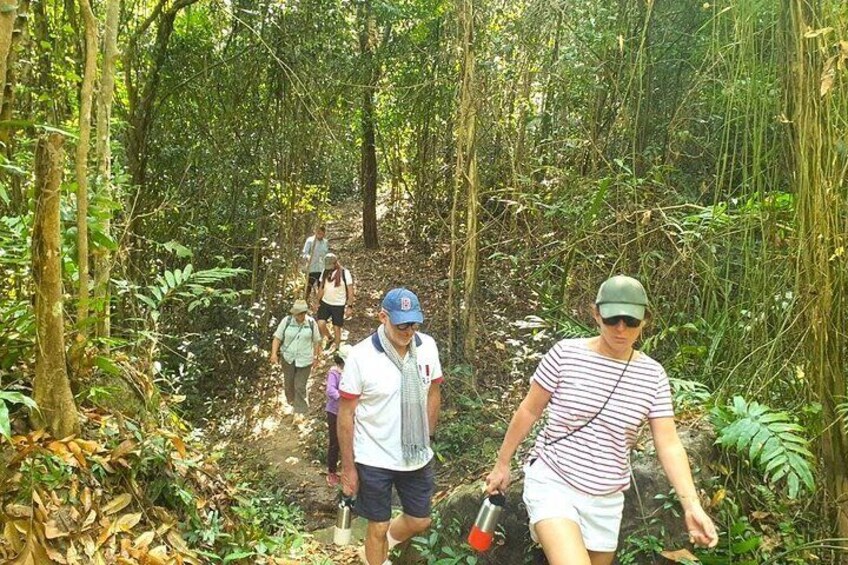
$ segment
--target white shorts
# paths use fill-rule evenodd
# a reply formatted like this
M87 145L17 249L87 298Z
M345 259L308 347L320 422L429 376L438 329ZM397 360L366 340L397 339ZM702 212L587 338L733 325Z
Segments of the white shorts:
M539 521L552 518L566 518L576 523L580 527L586 548L592 551L603 552L614 552L617 546L624 503L624 492L601 496L594 496L583 493L570 486L541 460L537 459L532 465L525 465L524 469L525 475L523 499L528 511L531 537L534 541L538 541L534 526Z

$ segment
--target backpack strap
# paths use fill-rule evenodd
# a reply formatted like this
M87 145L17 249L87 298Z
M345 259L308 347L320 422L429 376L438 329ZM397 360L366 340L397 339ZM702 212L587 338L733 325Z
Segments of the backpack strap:
M311 334L312 333L314 337L315 326L315 321L313 317L307 315L307 319L310 327ZM285 337L285 333L290 325L292 316L288 315L286 318L285 323L283 334Z

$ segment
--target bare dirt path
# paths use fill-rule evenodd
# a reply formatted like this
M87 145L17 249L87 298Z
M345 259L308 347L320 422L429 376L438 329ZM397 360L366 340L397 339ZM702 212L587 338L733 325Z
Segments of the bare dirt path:
M331 355L325 355L312 373L309 386L310 409L306 421L295 424L285 401L282 375L278 368L271 368L262 352L256 352L261 359L257 373L250 379L240 381L231 401L209 420L212 435L228 443L227 452L232 454L231 467L260 469L262 480L281 487L305 513L307 531L315 531L333 525L338 499L338 490L327 485L324 458L327 442L327 427L325 417L325 376L333 362ZM330 249L337 254L342 265L352 272L355 283L355 303L343 331L343 342L354 344L371 334L376 327L380 299L386 290L395 286L408 286L418 293L427 316L428 328L439 323L438 297L444 292L443 261L438 259L441 254L430 255L412 251L385 229L381 233L380 249L366 250L361 240L361 203L348 200L335 206L327 224ZM342 565L358 562L353 546L341 549L319 544L317 550L332 562ZM274 311L284 311L281 304Z

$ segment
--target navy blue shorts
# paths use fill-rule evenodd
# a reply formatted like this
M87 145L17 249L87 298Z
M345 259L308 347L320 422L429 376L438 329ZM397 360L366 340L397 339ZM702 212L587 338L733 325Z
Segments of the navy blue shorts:
M412 471L397 471L373 467L356 463L359 481L359 490L357 494L355 509L356 514L373 522L388 522L391 518L392 485L397 490L404 513L415 518L426 518L430 516L431 508L431 501L435 488L433 465L431 460L422 468Z
M322 300L319 305L316 315L316 319L326 321L332 319L333 325L340 328L344 326L344 318L345 306L336 306L327 304Z

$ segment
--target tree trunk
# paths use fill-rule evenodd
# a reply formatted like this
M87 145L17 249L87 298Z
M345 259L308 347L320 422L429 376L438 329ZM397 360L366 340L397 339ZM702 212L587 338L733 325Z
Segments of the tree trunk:
M8 123L11 119L15 98L15 88L17 81L16 63L18 56L17 47L27 35L29 15L29 0L20 0L17 5L17 16L11 38L11 43L5 61L5 77L2 96L2 105L0 105L0 123L5 124L0 126L0 143L6 154L7 158L11 158L14 153L13 136L14 126ZM9 175L0 170L0 182L6 182L10 189L10 196L11 202L9 208L12 215L20 215L24 213L27 207L26 186L19 175Z
M12 45L12 39L15 21L17 14L17 3L6 1L0 2L0 107L2 107L6 81L8 56Z
M548 76L542 103L540 131L537 148L539 160L542 165L535 173L536 180L541 181L550 173L547 169L552 163L552 156L554 152L554 144L552 140L553 130L553 114L556 107L556 93L559 80L557 70L557 64L559 59L562 27L562 17L563 11L557 10L554 32L554 38L547 69Z
M111 154L110 141L111 113L114 94L114 84L115 66L118 56L117 41L120 7L120 0L107 0L106 6L103 61L97 112L96 157L97 161L99 200L108 204L112 199ZM111 336L111 315L109 282L111 278L112 257L109 248L99 244L94 251L94 306L97 317L96 333L98 337L107 338ZM111 237L111 211L103 219L102 230L107 237Z
M175 20L181 10L197 2L199 0L176 0L168 9L164 9L165 0L159 0L149 16L134 31L128 42L125 54L125 77L128 105L127 163L132 185L138 190L145 184L148 153L148 139L155 113L155 105L163 67L167 59L169 42L174 29ZM138 55L138 46L143 36L154 23L157 25L155 41L151 49L150 63L145 74L140 67L148 60ZM143 76L143 84L138 83Z
M370 249L378 247L378 236L376 210L377 192L377 169L374 101L378 78L378 72L375 67L374 58L376 27L369 0L364 0L359 8L360 24L359 44L362 63L365 75L362 97L362 107L361 126L362 130L360 179L363 201L363 238L365 247Z
M829 22L821 22L821 5L800 0L785 0L788 44L787 86L792 128L793 179L796 198L798 249L798 296L803 300L802 311L809 329L802 343L808 363L806 370L811 375L822 410L823 425L820 447L826 506L834 523L834 530L843 548L838 563L848 563L848 454L848 441L836 407L846 392L845 364L848 359L848 347L844 338L848 328L848 269L841 255L848 226L843 212L848 201L844 181L848 160L838 149L844 138L844 131L840 126L848 117L848 96L833 83L834 92L828 91L822 78L835 70L835 58L829 58L831 46L826 36L806 37L808 30L822 28Z
M40 409L33 417L37 427L46 426L54 437L62 438L80 431L77 412L67 373L65 358L61 274L60 239L60 194L63 165L62 136L58 134L50 134L39 139L35 159L35 196L36 204L33 227L32 245L33 277L35 282L36 346L35 378L33 382L33 396Z
M456 142L457 148L455 175L456 196L464 194L467 202L466 215L466 242L464 248L464 293L461 311L461 329L463 336L463 356L466 361L473 359L476 346L476 307L478 288L478 252L479 181L477 169L476 142L476 123L477 101L475 70L474 27L474 11L473 0L458 0L457 9L460 28L461 67L459 112L457 120Z
M88 0L80 0L80 6L84 22L85 46L85 57L83 78L80 92L79 137L77 146L75 167L77 186L77 227L78 269L79 277L77 318L78 330L82 336L88 335L89 309L89 256L88 233L88 156L89 152L93 90L97 69L97 23Z

